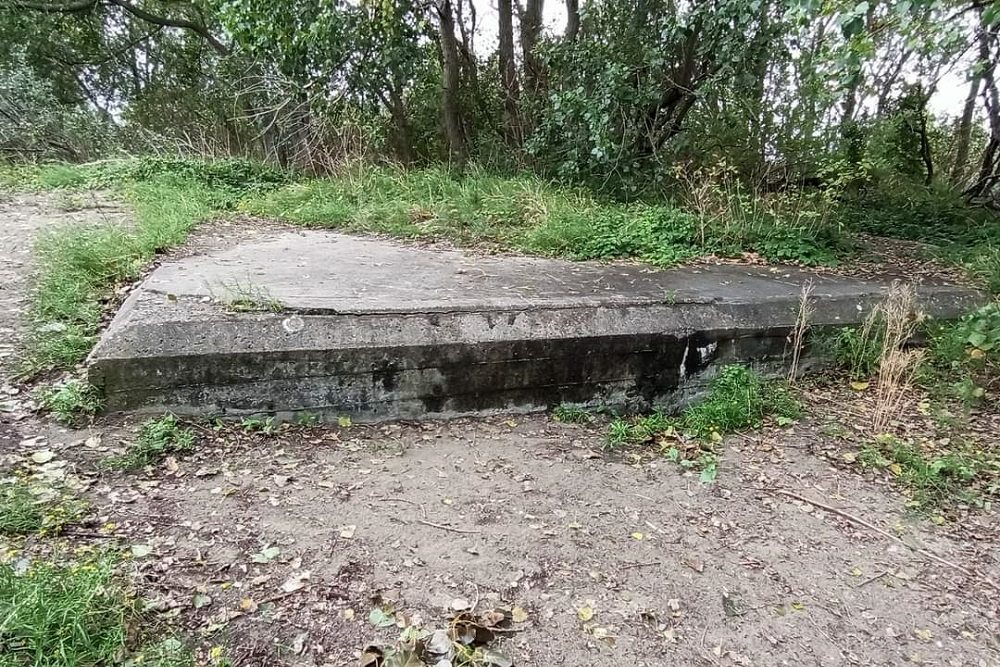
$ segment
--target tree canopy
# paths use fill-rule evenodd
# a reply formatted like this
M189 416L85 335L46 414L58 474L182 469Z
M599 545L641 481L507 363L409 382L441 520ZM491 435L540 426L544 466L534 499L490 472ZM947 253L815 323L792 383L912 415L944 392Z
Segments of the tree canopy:
M949 189L976 203L995 203L1000 182L1000 97L995 76L1000 53L1000 5L988 0L566 0L560 30L547 29L545 0L499 0L494 7L471 0L0 0L0 147L7 157L86 159L115 148L138 151L167 146L201 154L242 155L308 170L325 171L359 156L408 164L473 162L497 170L532 170L547 177L580 183L619 198L637 198L674 186L700 169L722 169L758 191L827 185L853 190L879 179Z

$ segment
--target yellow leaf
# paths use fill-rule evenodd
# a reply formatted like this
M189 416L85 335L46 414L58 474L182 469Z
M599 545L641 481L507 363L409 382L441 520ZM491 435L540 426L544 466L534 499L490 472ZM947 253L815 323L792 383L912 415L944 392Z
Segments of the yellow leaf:
M797 611L801 611L804 607L804 606L801 602L795 601L796 602L792 602L790 606L793 610Z
M636 532L631 533L631 537L636 540L643 540L645 536L642 532L640 532L636 531Z
M215 662L221 659L223 654L223 647L219 646L215 646L210 649L209 654L209 658L214 662Z
M848 463L852 463L856 462L857 458L857 452L845 452L841 455L843 460Z
M870 383L866 381L851 381L850 384L850 388L855 391L859 392L864 391L870 387Z
M943 516L939 515L936 515L931 518L932 522L936 525L943 525L946 521L946 520Z
M985 355L984 351L978 348L974 348L969 351L969 357L976 360L982 359Z
M914 633L917 637L923 641L930 641L933 635L929 629L917 629Z
M257 603L253 599L248 597L245 597L241 599L239 606L240 610L246 612L251 612L255 611L257 607Z
M577 616L581 622L587 622L594 618L595 612L593 608L588 605L580 607L577 611Z
M528 619L528 614L522 607L516 606L511 609L511 618L514 623L525 623Z
M858 577L862 576L863 575L863 571L859 568L858 567L854 567L850 572L851 576Z
M719 442L722 440L722 436L718 431L714 430L712 430L710 436L711 441L714 442Z
M903 473L902 468L900 464L896 463L891 463L888 468L894 475L899 476Z

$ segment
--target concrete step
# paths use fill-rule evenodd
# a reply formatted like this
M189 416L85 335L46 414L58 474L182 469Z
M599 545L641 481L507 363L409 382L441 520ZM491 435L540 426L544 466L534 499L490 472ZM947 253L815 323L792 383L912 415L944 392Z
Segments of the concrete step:
M351 417L356 420L457 416L484 412L541 410L564 402L641 409L654 405L675 406L697 396L720 366L736 362L757 364L765 373L782 373L791 359L787 335L795 323L803 284L813 282L814 327L860 323L885 294L885 283L779 267L708 265L661 270L634 264L609 264L487 255L316 231L277 232L268 237L163 263L129 297L90 356L90 381L103 388L109 409L214 416L272 413L287 419L304 412L323 418ZM953 318L980 303L983 295L967 288L938 284L919 287L920 308L936 318Z

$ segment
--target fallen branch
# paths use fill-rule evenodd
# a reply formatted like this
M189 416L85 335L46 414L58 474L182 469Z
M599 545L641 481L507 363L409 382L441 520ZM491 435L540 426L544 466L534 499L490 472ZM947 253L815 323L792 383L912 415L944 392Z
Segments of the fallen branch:
M912 546L898 537L881 528L867 521L836 508L783 489L777 489L775 493L801 501L837 515L873 531L897 543L904 545L918 554L936 562L956 570L969 577L979 579L986 583L995 590L1000 591L1000 586L988 578L979 573L947 560L929 551Z

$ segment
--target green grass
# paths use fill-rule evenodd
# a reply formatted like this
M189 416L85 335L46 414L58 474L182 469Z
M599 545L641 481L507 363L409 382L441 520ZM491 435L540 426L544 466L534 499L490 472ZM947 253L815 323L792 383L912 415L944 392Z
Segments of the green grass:
M86 511L87 507L86 503L70 495L60 493L53 489L33 489L25 479L17 477L0 484L0 535L59 534L68 525L79 520Z
M704 220L669 203L643 203L623 204L601 200L582 190L554 186L530 175L503 177L474 169L459 177L442 167L414 170L366 167L347 170L335 178L295 183L242 203L244 211L307 226L410 237L443 238L465 245L486 245L538 254L584 259L634 258L660 265L672 265L698 255L713 253L733 255L752 250L772 259L798 260L809 264L834 262L843 242L829 227L798 216L784 216L763 207L744 207L727 220Z
M783 383L767 381L750 368L738 365L730 365L722 369L712 381L708 396L685 411L682 416L682 426L685 431L699 437L713 440L726 433L748 428L757 428L763 425L765 418L772 417L780 424L788 423L801 415L802 407Z
M27 166L16 170L6 169L0 177L4 187L23 189L111 189L133 206L134 224L69 225L44 233L36 243L39 274L32 301L30 329L23 371L28 376L44 371L69 368L81 361L96 341L101 318L118 285L135 280L156 255L183 242L195 225L219 210L232 209L240 198L263 193L293 180L294 175L244 160L207 161L165 158L121 159L78 165L51 164Z
M54 415L57 421L64 424L73 424L83 417L91 417L101 409L103 401L99 391L93 386L83 381L76 379L70 379L58 384L42 388L37 394L40 406Z
M748 367L737 365L723 367L711 383L709 393L705 398L689 407L675 418L657 410L651 414L613 420L609 426L607 438L607 449L613 449L656 442L665 457L683 467L700 471L702 482L713 482L717 473L718 455L714 447L725 433L762 426L766 418L773 417L778 424L789 423L801 414L802 407L783 383L765 380Z
M195 437L193 432L189 429L182 427L174 415L168 414L160 418L147 420L142 426L136 440L122 455L109 459L106 463L109 468L123 470L133 470L156 464L169 455L190 453L194 449Z
M912 506L923 509L943 506L958 502L981 506L1000 495L1000 457L970 443L949 444L949 451L925 451L914 444L891 436L884 436L866 446L859 452L858 461L865 467L890 471L912 498Z
M18 572L13 564L0 564L0 667L84 667L119 664L128 638L130 625L136 617L135 605L128 592L115 577L113 560L100 559L92 562L61 566L39 563L32 563L25 572Z
M14 483L0 485L0 534L13 535L25 535L40 531L45 525L45 510L24 482L18 481Z
M552 410L553 418L557 421L570 424L587 424L593 422L595 418L593 410L583 408L577 405L569 404L560 404Z
M31 309L31 326L27 347L29 355L25 363L25 372L30 375L45 370L70 368L84 357L94 344L105 307L112 298L116 286L136 279L144 267L160 252L183 242L194 225L211 214L213 192L198 184L169 177L163 177L149 182L125 186L123 193L132 204L135 212L135 225L74 225L54 229L40 237L36 245L39 273Z

